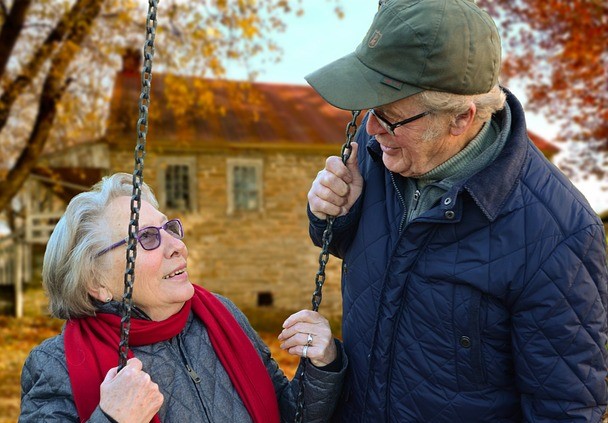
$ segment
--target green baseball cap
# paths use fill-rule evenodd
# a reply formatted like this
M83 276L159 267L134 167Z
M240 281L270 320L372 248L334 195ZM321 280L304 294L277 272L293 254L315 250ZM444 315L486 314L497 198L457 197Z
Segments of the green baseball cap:
M491 17L471 0L388 0L380 7L364 39L354 52L329 64L305 77L308 83L329 103L338 108L349 110L362 110L384 105L410 96L424 90L438 91L466 95L488 93L498 82L501 54L500 38L495 24Z

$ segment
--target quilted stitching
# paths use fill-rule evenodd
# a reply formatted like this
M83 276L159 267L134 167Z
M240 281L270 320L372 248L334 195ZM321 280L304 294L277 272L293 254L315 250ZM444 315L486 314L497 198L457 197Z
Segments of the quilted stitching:
M162 422L205 422L207 413L213 422L251 422L248 412L240 400L225 370L215 355L204 326L191 315L186 327L178 337L153 345L133 348L133 353L143 362L143 367L158 384L166 399L159 413ZM71 388L65 360L63 337L59 335L43 342L30 353L22 370L22 406L20 422L58 421L79 421L71 395ZM339 372L325 372L307 365L305 384L305 421L318 423L329 421L339 394L348 360L343 353L343 369ZM251 340L263 360L270 375L277 393L283 421L293 421L295 401L298 391L298 379L289 382L270 355L270 351L248 323L246 317L227 299L219 297L237 319ZM191 358L190 364L202 380L195 385L188 375L183 364L180 348ZM89 422L108 422L98 407Z
M360 149L359 161L365 181L365 194L347 218L337 218L336 253L344 259L343 290L343 338L351 364L337 421L366 421L483 422L552 421L569 414L569 421L599 421L608 400L605 380L607 355L606 348L607 271L602 226L586 202L565 177L556 171L526 139L522 108L513 96L508 96L514 124L506 147L492 167L501 170L500 178L514 178L507 193L492 193L486 201L481 193L492 179L469 181L466 189L448 194L457 198L454 206L459 212L454 220L446 221L440 208L431 209L399 234L397 229L403 210L384 167ZM311 235L317 244L322 227L311 218ZM363 147L368 141L361 130L357 142ZM463 336L468 338L469 344L460 344ZM500 200L500 205L482 202ZM487 175L493 171L489 168L480 173Z

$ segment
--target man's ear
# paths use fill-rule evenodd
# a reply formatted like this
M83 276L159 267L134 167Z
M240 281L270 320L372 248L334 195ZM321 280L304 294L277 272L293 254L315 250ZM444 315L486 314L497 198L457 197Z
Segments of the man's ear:
M463 113L456 116L450 126L450 134L453 136L459 136L467 132L473 123L475 119L476 112L476 108L475 103L471 102L467 111Z

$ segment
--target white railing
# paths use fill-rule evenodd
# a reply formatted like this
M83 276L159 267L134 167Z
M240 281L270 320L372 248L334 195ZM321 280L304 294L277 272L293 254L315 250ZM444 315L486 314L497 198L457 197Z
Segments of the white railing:
M15 317L23 317L23 285L26 280L29 280L31 262L27 253L29 250L23 242L19 242L16 236L5 236L0 239L0 285L9 286L13 286L14 298L13 297Z
M29 214L26 218L26 242L31 243L35 243L46 244L51 234L57 223L63 214L63 212L49 212L45 213Z
M4 236L0 238L0 285L14 285L15 280L16 254L16 243L13 236Z

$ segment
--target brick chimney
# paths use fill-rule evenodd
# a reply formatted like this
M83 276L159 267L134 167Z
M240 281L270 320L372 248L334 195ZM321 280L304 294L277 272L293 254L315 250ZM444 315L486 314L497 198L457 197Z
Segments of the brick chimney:
M127 49L122 56L123 66L121 73L130 76L137 75L141 74L142 60L142 53L140 50L132 49Z

